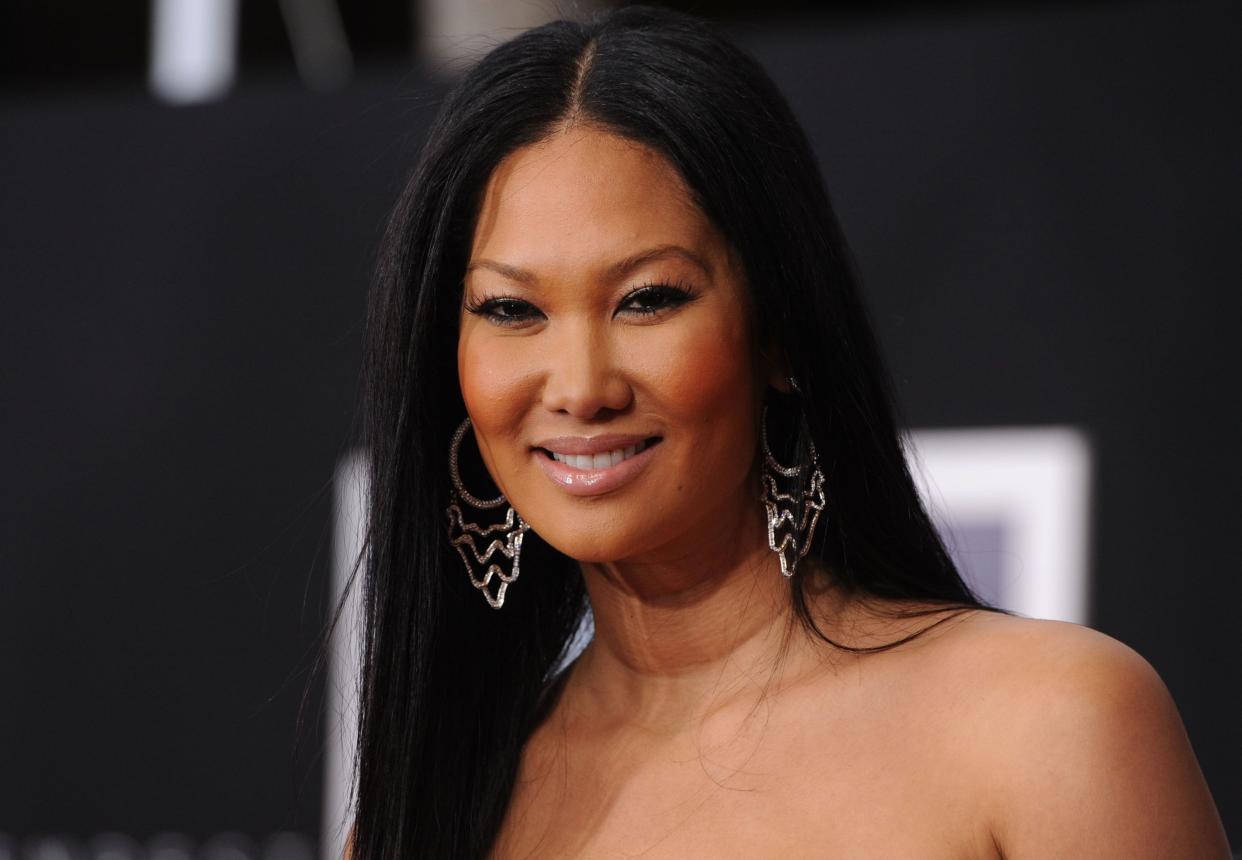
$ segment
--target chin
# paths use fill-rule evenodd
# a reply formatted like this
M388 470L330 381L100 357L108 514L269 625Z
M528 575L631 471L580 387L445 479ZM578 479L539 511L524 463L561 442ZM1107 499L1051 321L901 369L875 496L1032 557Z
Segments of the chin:
M617 562L631 558L651 548L651 530L642 528L630 529L612 527L604 533L589 529L556 529L549 533L542 532L532 521L531 526L541 539L563 554L581 563L600 563Z

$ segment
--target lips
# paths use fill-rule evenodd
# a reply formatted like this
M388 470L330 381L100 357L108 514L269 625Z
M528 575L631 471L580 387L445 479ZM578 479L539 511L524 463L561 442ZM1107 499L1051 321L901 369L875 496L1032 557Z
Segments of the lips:
M532 452L543 471L553 482L573 496L594 496L611 492L627 484L638 476L650 461L662 437L610 434L596 437L561 437L543 440Z
M582 454L564 453L553 451L549 452L555 461L562 462L579 470L603 469L616 465L644 450L650 444L645 440L638 443L616 448L593 454Z

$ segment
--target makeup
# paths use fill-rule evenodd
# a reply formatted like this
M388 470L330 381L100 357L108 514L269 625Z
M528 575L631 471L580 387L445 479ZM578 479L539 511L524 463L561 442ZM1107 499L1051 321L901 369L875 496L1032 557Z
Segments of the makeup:
M597 437L560 437L543 441L531 451L547 477L568 493L575 496L594 496L612 492L628 484L644 471L654 455L661 437L610 434Z

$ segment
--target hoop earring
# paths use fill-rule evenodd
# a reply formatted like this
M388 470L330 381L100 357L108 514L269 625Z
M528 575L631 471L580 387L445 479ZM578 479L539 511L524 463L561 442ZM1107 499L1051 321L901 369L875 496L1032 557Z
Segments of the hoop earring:
M460 443L471 423L467 416L455 431L450 447L449 464L452 484L451 499L446 509L450 542L461 558L473 586L481 591L490 606L498 610L502 607L508 585L515 581L520 573L520 555L524 536L530 527L510 504L503 522L484 527L472 522L465 521L460 502L482 510L491 510L506 504L507 500L503 494L489 500L478 499L466 490L459 472L458 455ZM485 538L494 532L504 532L504 539L493 539L480 554L473 535ZM501 565L490 559L498 552L512 560L511 572L506 573ZM494 577L500 582L494 593L488 588ZM481 578L476 573L475 564L485 568Z
M824 476L818 465L818 455L813 441L807 433L811 463L809 482L803 482L802 477L807 468L800 464L789 467L780 464L771 451L766 430L767 405L762 412L760 432L764 459L760 499L765 507L769 548L778 555L782 575L788 578L794 575L799 560L806 555L812 542L821 513L825 507ZM779 485L782 478L793 485L789 492L780 492ZM799 418L800 433L806 430L805 416ZM796 391L801 391L791 377L791 387Z

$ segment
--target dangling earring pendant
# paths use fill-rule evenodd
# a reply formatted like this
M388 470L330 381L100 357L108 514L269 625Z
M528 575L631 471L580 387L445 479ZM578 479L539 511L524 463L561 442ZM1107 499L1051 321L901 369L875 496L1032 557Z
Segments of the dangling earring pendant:
M824 476L818 465L818 456L812 440L809 446L811 460L809 481L803 481L803 474L808 470L802 465L787 467L780 464L771 451L766 430L767 407L765 405L761 420L761 438L764 457L761 498L766 512L769 548L778 555L782 574L788 578L794 575L799 560L806 555L811 545L821 512L825 509ZM794 485L784 493L779 486L783 483Z
M520 573L520 555L524 536L530 527L510 504L503 522L485 527L466 520L461 508L462 503L483 510L497 509L508 502L503 493L494 499L484 500L478 499L466 490L460 475L458 457L460 443L471 423L468 416L455 431L450 448L449 464L452 483L451 499L446 509L450 542L461 558L473 586L481 591L490 606L497 609L502 607L508 585L515 581ZM488 535L504 532L503 538L493 538L480 553L474 537L486 539ZM511 560L511 570L507 573L499 562L492 559L498 553ZM490 587L494 578L498 583L494 593ZM484 569L481 578L476 572L476 565Z

